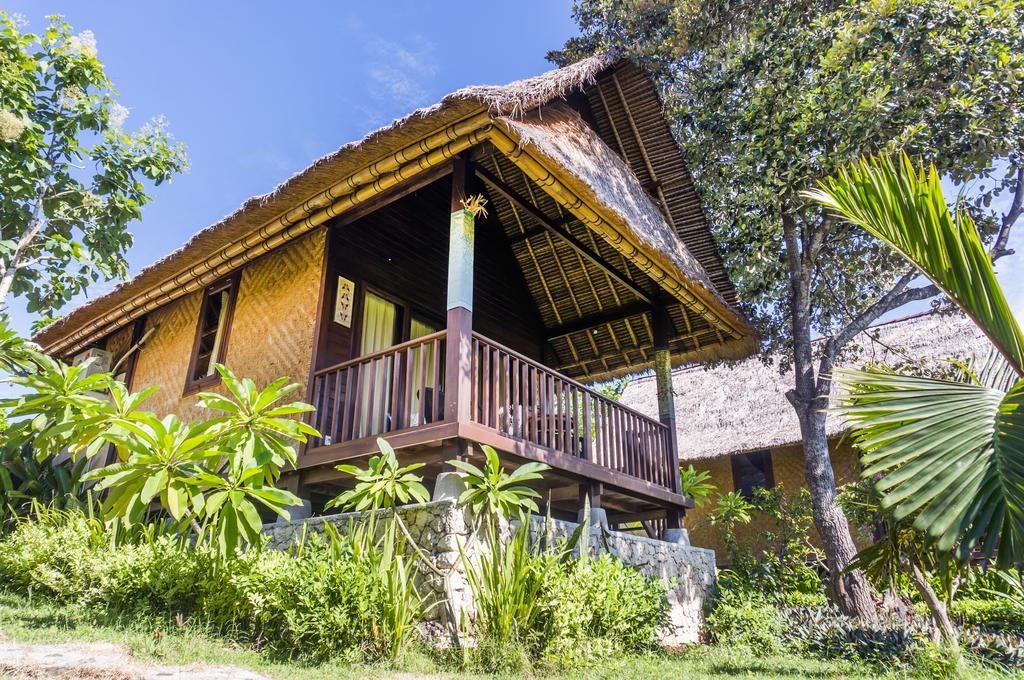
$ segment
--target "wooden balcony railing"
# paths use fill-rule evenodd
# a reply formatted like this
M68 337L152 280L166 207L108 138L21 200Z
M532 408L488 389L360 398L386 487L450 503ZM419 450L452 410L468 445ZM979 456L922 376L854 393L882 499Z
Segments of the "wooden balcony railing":
M470 420L507 438L542 447L678 492L671 432L664 424L629 408L506 347L473 332L471 349ZM446 333L441 331L317 371L314 375L312 401L315 408L311 423L323 436L309 443L311 448L334 445L444 421Z
M317 371L314 375L312 401L315 410L311 424L322 433L322 438L311 442L311 447L331 445L396 431L443 420L443 384L444 380L445 332L441 331Z
M512 350L474 333L472 350L471 417L475 422L498 431L506 436L558 451L649 482L676 492L675 458L669 429L660 422L631 409Z

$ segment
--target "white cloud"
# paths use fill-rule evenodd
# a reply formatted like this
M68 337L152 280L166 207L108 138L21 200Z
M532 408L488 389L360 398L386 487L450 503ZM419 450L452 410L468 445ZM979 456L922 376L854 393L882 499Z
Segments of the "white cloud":
M401 109L403 113L428 103L429 90L428 85L438 72L438 65L434 54L435 44L421 36L415 36L401 43L379 38L370 39L366 46L369 60L365 70L370 82L370 95Z

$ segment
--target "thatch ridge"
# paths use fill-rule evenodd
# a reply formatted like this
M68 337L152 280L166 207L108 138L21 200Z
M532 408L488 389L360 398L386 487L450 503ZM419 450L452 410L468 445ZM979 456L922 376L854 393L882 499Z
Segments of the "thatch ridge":
M780 373L776 356L769 366L759 355L744 360L711 368L696 366L681 367L673 371L678 446L681 460L697 460L789 445L800 441L799 428L794 411L785 395L792 386L792 372ZM975 324L958 312L938 314L927 312L872 326L856 338L853 345L840 362L840 366L858 368L869 362L898 363L912 361L933 369L949 358L986 357L991 345ZM620 399L625 405L657 418L656 392L653 375L632 380ZM831 416L827 419L828 436L842 435L846 427L841 417Z

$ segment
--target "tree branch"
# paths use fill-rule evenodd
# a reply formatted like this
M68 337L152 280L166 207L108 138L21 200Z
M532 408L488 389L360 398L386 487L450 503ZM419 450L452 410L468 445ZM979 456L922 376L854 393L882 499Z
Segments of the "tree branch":
M1016 184L1010 207L1003 217L992 252L993 261L1005 255L1013 254L1013 250L1007 249L1008 242L1011 229L1024 211L1024 164L1017 169Z

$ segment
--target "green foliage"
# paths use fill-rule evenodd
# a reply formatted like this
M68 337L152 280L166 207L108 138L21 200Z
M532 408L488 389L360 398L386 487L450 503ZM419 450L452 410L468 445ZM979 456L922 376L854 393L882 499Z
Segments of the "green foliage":
M534 499L540 497L537 492L524 485L523 483L541 478L541 473L550 467L544 463L527 463L518 467L510 474L505 472L501 465L497 452L490 446L482 445L485 456L485 464L482 470L474 465L465 461L453 460L447 463L466 473L465 482L467 487L458 500L459 505L467 507L476 515L497 518L525 517L528 512L537 513L539 510Z
M809 540L812 521L810 493L804 487L793 493L787 493L782 485L769 489L757 488L749 503L738 491L719 496L717 506L711 512L711 522L722 532L730 567L719 575L725 588L769 594L772 598L780 598L792 593L812 594L821 592L821 578L817 570L823 558ZM736 532L739 525L756 522L760 529L752 540L739 541Z
M520 528L506 538L493 531L488 532L486 549L478 559L471 559L462 554L463 561L466 565L466 577L473 596L477 615L475 626L481 635L493 644L504 647L518 640L532 650L546 635L550 620L550 613L544 606L543 590L545 585L545 571L556 568L557 560L553 555L540 555L531 550L528 540L528 530Z
M1024 2L980 0L845 0L841 2L754 2L653 0L641 3L577 0L573 6L581 36L569 40L564 51L553 56L561 63L608 48L619 48L659 76L669 121L679 139L732 278L769 349L788 351L793 336L790 321L790 276L782 227L789 221L800 245L798 262L806 275L810 296L808 325L821 335L832 335L878 300L906 270L899 257L853 226L825 217L820 206L804 202L798 192L837 171L858 155L897 148L936 164L941 175L972 188L972 210L988 235L995 231L994 199L1014 190L1018 170L1024 165L1020 141L1024 124Z
M115 543L110 527L77 511L62 512L40 508L32 517L21 520L14 532L0 540L0 581L13 590L85 607L101 620L151 618L158 626L180 614L231 639L264 647L276 655L319 661L336 654L369 660L400 660L424 613L422 600L411 585L412 564L400 555L401 541L369 531L310 536L294 553L255 549L225 559L211 547L194 547L172 534Z
M735 594L730 591L723 591L706 618L706 633L714 641L721 645L736 646L772 652L780 649L785 625L776 605L766 598L750 597Z
M134 241L126 227L141 216L142 208L151 200L145 181L159 185L188 166L183 145L173 142L160 117L129 134L121 129L129 111L116 101L116 94L96 53L95 40L89 31L73 36L71 26L55 16L41 34L26 33L15 19L4 12L0 14L0 187L0 305L11 295L26 296L29 310L48 316L94 281L122 277L128 272L124 254Z
M337 507L350 508L355 511L363 511L369 509L392 508L398 503L405 504L413 500L422 504L429 500L429 493L422 483L422 477L412 472L425 466L421 463L415 463L400 468L393 447L385 439L378 437L377 442L381 455L371 457L365 470L352 465L342 464L335 468L352 476L357 480L355 487L340 494L326 504L325 509Z
M131 525L143 520L155 500L172 518L217 545L223 555L231 554L239 546L257 542L263 525L258 508L262 507L288 518L287 506L301 503L293 494L274 487L284 464L296 462L294 444L317 432L293 416L312 409L302 402L279 403L298 386L280 378L261 390L249 379L238 380L226 367L215 365L229 394L200 393L199 405L219 413L213 419L184 424L171 415L163 419L139 408L153 389L134 395L107 373L88 374L85 366L71 366L47 357L38 357L38 371L9 379L24 388L25 394L6 403L10 417L19 419L6 432L5 448L32 446L40 464L51 464L66 449L74 462L94 457L113 445L118 461L83 475L82 481L97 480L96 490L103 492L102 511L105 518Z
M83 459L77 460L48 458L41 462L37 460L35 452L30 445L17 446L3 446L0 450L0 524L29 512L35 502L62 509L84 507L88 497L86 486L82 479L87 462Z
M691 464L684 468L680 469L681 494L692 499L697 507L703 506L709 502L712 493L717 490L716 485L708 481L711 477L710 471L705 470L697 471Z
M1024 380L1005 390L975 381L965 382L910 376L882 369L842 372L839 377L848 390L839 409L853 426L858 446L863 450L864 476L880 475L876 486L897 521L913 516L913 528L931 538L941 553L956 548L959 560L967 562L978 544L985 555L996 554L1000 567L1024 560L1024 470L1017 431L1021 427L1019 405L1024 397ZM820 190L807 194L851 222L858 224L912 262L946 292L982 328L1020 377L1024 363L1024 338L996 279L991 260L969 215L961 209L954 217L944 201L938 169L918 172L905 154L898 163L886 157L867 159L822 183Z

